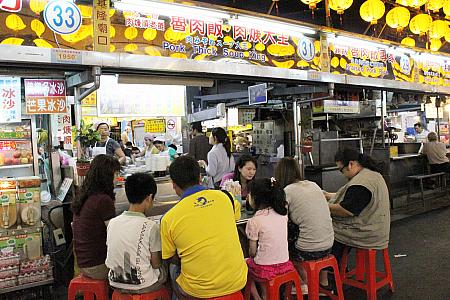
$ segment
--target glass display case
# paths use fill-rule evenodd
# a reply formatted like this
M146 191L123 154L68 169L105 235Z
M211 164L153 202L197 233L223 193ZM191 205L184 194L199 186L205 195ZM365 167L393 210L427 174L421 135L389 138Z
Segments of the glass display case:
M36 148L33 146L32 131L32 124L31 120L23 120L22 122L16 123L0 123L0 177L7 177L30 176L35 174L35 161L34 157Z

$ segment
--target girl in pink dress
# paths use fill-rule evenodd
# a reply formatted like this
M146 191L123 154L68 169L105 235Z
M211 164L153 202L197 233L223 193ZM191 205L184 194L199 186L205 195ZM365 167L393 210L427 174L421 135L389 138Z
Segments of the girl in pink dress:
M289 257L287 237L287 224L288 220L287 211L287 205L284 190L276 184L275 179L263 178L252 180L249 189L248 199L250 204L256 212L254 216L248 221L246 228L246 233L249 240L249 253L250 257L247 261L250 274L258 280L271 280L276 276L294 270L293 264L289 261ZM263 286L261 286L262 293L260 297L255 284L253 284L251 291L252 295L255 300L266 299L266 292Z

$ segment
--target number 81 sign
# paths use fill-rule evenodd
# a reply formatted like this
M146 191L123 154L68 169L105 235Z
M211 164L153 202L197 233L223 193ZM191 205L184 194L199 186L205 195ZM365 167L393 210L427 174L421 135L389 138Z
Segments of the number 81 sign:
M75 3L69 0L52 0L45 6L44 13L44 19L47 26L53 31L59 34L71 34L78 31L82 21L82 17L81 13L79 9L75 4Z
M302 37L299 41L298 46L298 50L297 50L299 55L303 60L308 61L308 62L313 60L315 56L315 51L314 44L312 40L306 37Z

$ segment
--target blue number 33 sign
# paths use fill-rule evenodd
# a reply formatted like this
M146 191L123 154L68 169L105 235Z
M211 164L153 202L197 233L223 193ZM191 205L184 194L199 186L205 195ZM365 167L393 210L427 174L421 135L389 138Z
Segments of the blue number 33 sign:
M53 31L59 34L71 34L75 32L79 29L82 22L82 16L80 10L75 3L69 0L53 0L48 2L44 10L44 19L47 26Z

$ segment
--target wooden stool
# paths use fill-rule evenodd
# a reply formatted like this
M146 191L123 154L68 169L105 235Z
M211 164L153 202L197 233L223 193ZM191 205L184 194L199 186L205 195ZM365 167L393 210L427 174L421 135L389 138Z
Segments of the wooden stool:
M71 280L69 285L68 294L68 300L75 300L77 292L79 292L83 294L85 300L94 300L94 294L96 300L109 300L108 293L109 286L108 281L104 280L100 280L92 279L82 275L79 275Z
M382 250L366 249L354 248L356 251L356 267L353 269L346 272L349 250L347 246L344 251L340 268L342 283L362 289L366 291L368 300L377 300L377 290L386 285L389 285L389 289L394 292L393 280L388 252L388 248ZM384 266L385 272L376 272L376 251L382 251L384 262ZM377 278L381 280L377 282Z
M267 293L267 300L279 300L280 296L279 293L280 287L284 284L286 284L285 289L285 299L291 300L292 282L293 282L295 286L297 293L297 300L302 300L303 298L301 291L300 279L297 271L294 270L277 276L271 280L267 280L263 281L255 278L249 274L247 280L247 284L245 288L245 294L244 296L245 300L250 300L250 296L251 286L252 282L256 282L262 284L266 287Z
M332 299L344 300L344 296L342 288L342 284L341 279L339 274L339 270L337 262L334 256L331 254L321 259L309 261L294 262L294 264L300 267L304 268L307 274L308 282L308 300L319 300L319 291L325 294ZM319 276L321 270L330 266L333 269L337 291L337 295L332 294L331 291L325 289L320 287Z
M168 290L163 286L163 287L156 291L151 292L143 294L123 294L118 290L114 290L112 297L112 300L156 300L154 299L170 300L170 298Z

